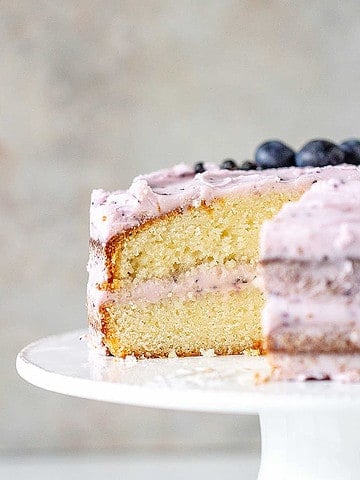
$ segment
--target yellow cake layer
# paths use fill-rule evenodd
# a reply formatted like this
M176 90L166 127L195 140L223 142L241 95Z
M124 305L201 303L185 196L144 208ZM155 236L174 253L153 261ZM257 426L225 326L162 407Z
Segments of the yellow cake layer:
M196 296L192 299L175 297L165 299L157 303L148 303L139 301L135 304L119 305L112 304L103 310L106 321L104 344L108 347L111 354L122 357L133 354L139 357L165 357L172 353L182 356L199 355L202 350L214 349L216 354L237 354L247 350L259 349L261 342L260 311L263 306L263 297L260 291L250 283L239 291L233 291L225 293L209 293Z
M281 208L284 203L299 199L304 190L293 191L293 187L287 192L269 191L260 195L250 194L243 196L229 197L213 201L210 206L192 207L181 213L171 213L163 217L150 221L127 235L116 247L112 260L115 287L124 286L154 278L171 277L201 264L231 266L234 262L255 265L258 259L258 243L259 231L264 220L272 218Z

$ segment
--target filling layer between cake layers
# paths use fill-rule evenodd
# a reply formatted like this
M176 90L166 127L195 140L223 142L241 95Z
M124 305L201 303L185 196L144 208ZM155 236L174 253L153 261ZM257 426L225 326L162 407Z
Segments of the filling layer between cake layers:
M263 266L263 283L268 296L263 313L263 326L269 358L274 368L274 377L282 379L328 378L352 381L360 381L360 185L358 181L342 182L338 180L317 183L297 202L286 206L272 221L264 223L261 239L261 262Z
M93 342L104 346L109 353L119 356L132 355L150 357L176 355L198 355L212 349L217 354L234 354L249 350L261 351L261 335L260 314L263 304L263 296L256 283L259 232L264 220L272 218L286 202L297 200L317 178L328 178L333 174L346 178L358 175L358 168L349 166L300 169L290 168L257 172L225 171L208 164L204 173L194 175L193 170L183 165L136 179L128 191L108 193L101 190L93 191L91 213L91 232L88 293L88 312Z

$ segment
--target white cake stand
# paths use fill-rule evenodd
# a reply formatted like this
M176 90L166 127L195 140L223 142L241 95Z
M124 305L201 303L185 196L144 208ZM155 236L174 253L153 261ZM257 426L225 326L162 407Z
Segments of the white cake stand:
M17 371L24 379L41 388L68 395L109 402L168 409L239 414L260 414L262 449L261 465L258 480L354 480L360 478L360 385L325 382L289 383L271 382L259 383L254 379L268 374L265 358L242 356L178 358L143 360L137 361L133 358L121 359L100 356L88 350L84 332L78 331L45 338L31 344L22 350L17 357Z

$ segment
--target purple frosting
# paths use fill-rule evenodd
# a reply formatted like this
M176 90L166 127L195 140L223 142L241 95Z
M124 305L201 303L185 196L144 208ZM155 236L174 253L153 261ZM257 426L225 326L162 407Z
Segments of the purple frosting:
M271 190L281 191L289 188L289 181L293 184L294 191L306 188L316 180L333 178L348 179L360 177L360 168L352 165L329 166L320 168L309 167L305 168L291 167L287 168L245 171L238 170L234 171L220 169L218 165L207 163L205 167L206 171L195 175L192 167L182 164L174 167L149 174L136 177L128 190L123 191L107 192L101 189L93 191L91 199L90 218L90 235L92 239L97 240L104 244L113 236L141 224L147 220L169 212L176 209L199 205L203 202L210 204L214 199L232 195L260 193Z

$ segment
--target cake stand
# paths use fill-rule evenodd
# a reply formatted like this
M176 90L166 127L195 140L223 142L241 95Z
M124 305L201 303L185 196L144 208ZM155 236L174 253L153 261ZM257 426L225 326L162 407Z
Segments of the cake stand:
M17 355L17 370L21 377L39 387L62 394L108 402L167 409L238 414L260 414L262 456L258 480L354 480L360 478L360 384L346 384L327 382L262 382L269 372L264 358L244 356L176 358L140 360L130 357L123 359L101 356L88 349L84 332L78 331L44 338L29 345Z

